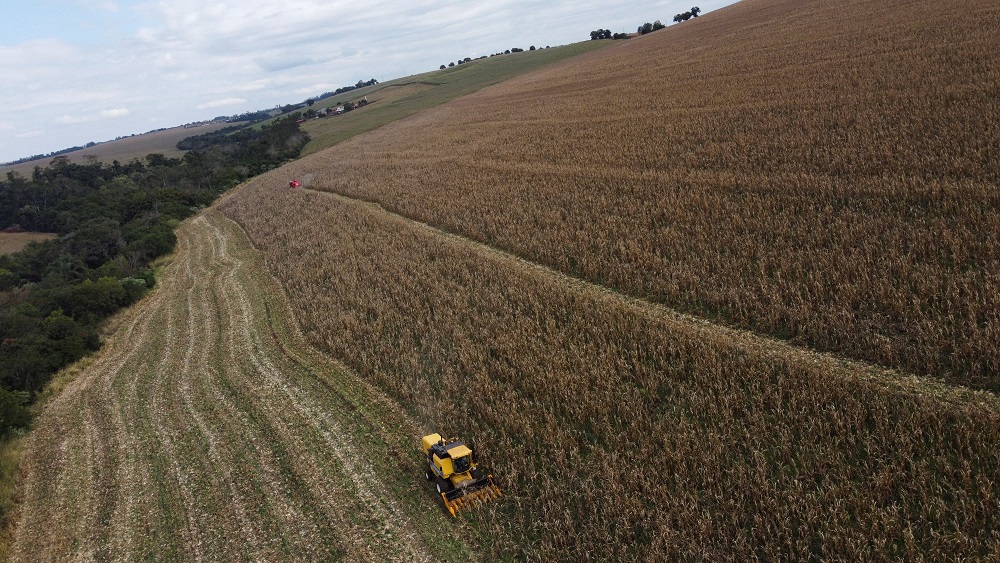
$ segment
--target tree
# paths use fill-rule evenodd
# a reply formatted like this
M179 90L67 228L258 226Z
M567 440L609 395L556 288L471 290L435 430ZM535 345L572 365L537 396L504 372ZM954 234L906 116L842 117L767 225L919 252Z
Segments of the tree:
M64 169L70 165L69 157L65 156L57 156L50 162L49 167L57 170Z
M19 427L24 427L28 425L30 421L30 412L25 405L28 399L28 394L25 392L12 392L0 387L0 433L5 433L12 428Z
M692 17L698 17L698 15L701 11L700 7L694 6L690 11Z
M68 235L65 240L67 253L78 257L90 268L96 268L117 254L120 249L124 246L125 242L122 238L118 222L112 219L102 219L96 218L87 221L78 229Z
M17 286L19 281L18 276L8 269L4 268L0 268L0 291L7 291Z
M666 26L663 24L658 20L657 20L653 23L652 30L653 31L657 31L664 28Z
M56 158L54 167L34 169L31 181L11 172L0 185L0 229L20 222L63 235L56 239L31 245L17 253L0 256L0 430L24 425L27 421L26 394L38 391L55 371L101 345L97 326L109 315L136 300L156 283L148 261L173 249L177 241L173 231L181 220L212 202L221 190L257 171L269 170L284 160L298 156L307 139L295 121L298 113L258 129L237 126L183 140L196 145L181 158L167 158L162 154L149 154L143 161L79 164Z
M447 68L446 65L442 64L443 65L439 65L441 66L438 68L442 70Z
M315 100L311 98L308 98L306 102L309 107L313 106L315 102Z

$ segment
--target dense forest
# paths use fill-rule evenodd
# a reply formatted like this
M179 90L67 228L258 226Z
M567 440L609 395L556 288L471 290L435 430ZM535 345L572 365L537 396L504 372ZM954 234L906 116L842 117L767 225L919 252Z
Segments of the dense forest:
M56 371L100 347L99 326L104 319L143 296L155 284L151 261L172 251L176 241L173 231L180 221L208 205L223 192L247 178L297 157L308 139L296 122L296 114L259 129L247 128L224 135L214 133L186 139L179 144L198 148L177 159L151 153L142 161L83 164L70 163L66 157L56 157L47 168L36 167L30 179L11 172L0 183L0 229L58 233L58 239L29 245L24 251L0 257L0 434L30 423L28 405Z

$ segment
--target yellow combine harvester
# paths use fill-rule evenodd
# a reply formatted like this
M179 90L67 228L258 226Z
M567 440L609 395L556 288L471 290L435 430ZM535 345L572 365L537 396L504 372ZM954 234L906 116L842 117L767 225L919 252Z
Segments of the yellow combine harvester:
M437 491L444 501L446 507L454 518L457 513L483 502L489 502L502 496L498 487L494 484L492 475L484 475L475 462L473 450L455 437L445 441L439 434L435 433L422 437L422 448L428 463L426 474L427 481L435 481Z

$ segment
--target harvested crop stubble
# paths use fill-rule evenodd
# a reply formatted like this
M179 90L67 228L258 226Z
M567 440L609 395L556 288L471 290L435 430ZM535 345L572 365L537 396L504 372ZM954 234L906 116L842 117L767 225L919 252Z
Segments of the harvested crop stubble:
M972 387L1000 391L1000 33L1000 3L958 0L944 17L935 1L825 1L747 0L723 10L526 75L360 137L296 163L294 168L316 173L316 186L383 205L387 209L623 292L779 338Z
M21 251L31 243L44 241L54 239L57 235L49 233L23 232L18 232L10 233L0 232L0 256Z
M308 337L403 402L430 428L457 428L489 445L487 463L502 480L505 499L469 516L482 519L483 542L495 542L493 555L544 560L805 560L809 558L848 560L984 557L1000 550L996 524L1000 495L1000 402L993 396L900 377L680 316L657 305L631 300L363 203L316 191L282 189L279 177L273 174L257 177L222 204L222 211L242 224L286 290Z
M410 561L471 558L454 535L424 525L422 503L414 519L411 499L391 494L400 479L408 489L416 482L420 463L403 464L399 448L409 448L420 431L388 401L348 375L336 373L343 368L307 349L294 327L284 324L291 311L236 225L209 211L179 229L179 249L154 293L126 314L121 327L90 366L48 405L32 433L24 461L23 499L12 559L23 561L109 560L314 561L354 557L372 560Z

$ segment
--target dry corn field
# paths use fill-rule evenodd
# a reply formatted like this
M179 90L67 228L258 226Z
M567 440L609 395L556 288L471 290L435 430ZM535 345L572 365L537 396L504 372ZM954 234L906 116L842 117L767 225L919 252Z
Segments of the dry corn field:
M631 299L388 212L378 206L312 190L287 190L276 173L257 179L221 206L245 227L288 292L303 330L315 346L330 352L404 404L428 428L458 428L479 441L504 489L504 500L476 513L488 556L538 560L804 560L811 557L853 560L1000 556L996 516L1000 508L1000 402L993 394L906 377L680 315L658 305Z
M523 76L353 139L251 182L222 205L222 211L242 225L287 291L307 338L392 395L429 428L457 427L484 443L507 494L505 501L477 514L480 536L492 555L544 560L923 560L1000 558L1000 407L993 392L1000 387L1000 165L998 159L1000 5L959 1L945 17L933 2L747 2ZM305 180L303 191L284 188L292 177Z
M360 560L468 560L470 553L456 531L436 529L443 517L424 487L420 459L411 455L421 429L394 404L341 367L308 349L292 324L284 296L235 225L213 212L184 225L179 233L179 250L155 293L124 316L119 327L99 356L50 404L34 429L23 466L21 514L12 555L18 561L200 560L207 561L314 561L353 558Z
M342 144L296 164L290 173L315 172L315 187L378 203L387 209L628 294L721 322L855 358L978 388L1000 391L1000 32L1000 3L966 0L948 4L948 14L934 1L827 1L748 0L688 22L562 63L556 68L520 77Z

